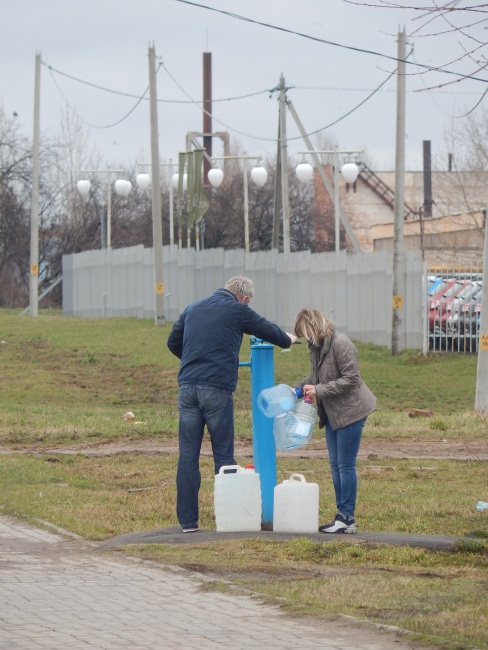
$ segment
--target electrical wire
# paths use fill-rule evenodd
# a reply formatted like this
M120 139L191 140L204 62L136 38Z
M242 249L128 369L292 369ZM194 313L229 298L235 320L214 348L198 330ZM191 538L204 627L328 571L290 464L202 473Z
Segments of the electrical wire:
M110 129L122 123L132 114L142 101L149 90L149 85L142 95L138 97L136 102L132 108L121 118L114 123L102 125L97 125L90 122L79 116L83 122L92 128L99 129ZM71 105L64 94L53 74L54 70L51 66L47 66L49 70L54 83L67 105L78 114L76 110ZM70 77L71 79L96 87L96 85L75 78L65 74L64 76ZM108 89L98 86L98 89L108 90Z
M182 92L201 110L207 115L211 117L214 121L231 131L245 137L258 141L271 142L275 142L277 138L268 138L252 135L238 130L216 118L215 115L205 110L202 103L192 99L189 94L173 76L164 64L162 64L163 69ZM342 116L331 123L316 130L307 133L306 136L314 135L334 126L356 111L368 101L396 74L396 70L393 70L378 87L371 91L369 95L358 104ZM287 142L303 139L301 135L291 138L287 137ZM276 87L268 91L271 95L280 89ZM290 86L285 89L289 90L296 87Z
M320 43L365 54L369 54L390 60L398 63L399 61L428 70L456 76L462 78L480 81L484 83L488 83L488 79L485 79L445 69L441 66L435 67L429 65L416 63L408 60L401 60L396 57L354 46L346 45L293 30L253 19L231 12L201 4L188 0L174 0L177 2L222 14L235 19L259 25L268 28L297 36Z
M146 98L148 87L141 96L119 91L87 81L61 71L46 63L42 62L48 69L57 88L67 105L72 107L53 75L55 73L77 82L105 92L138 99L135 104L126 115L112 124L102 125L96 125L80 117L88 126L98 129L107 129L118 125L130 116L141 102ZM276 138L267 138L254 135L241 131L220 120L204 108L203 103L192 98L165 65L160 59L156 73L162 68L173 82L188 99L187 101L172 100L172 103L189 103L193 104L219 124L234 133L257 141L268 142L274 142ZM395 70L387 76L383 82L358 104L342 116L327 125L308 133L309 137L328 129L340 122L360 108L380 90L396 72ZM220 99L220 101L231 101L235 99L244 99L266 93L271 97L278 87L248 94L237 97ZM287 138L287 142L301 139L301 135L291 138ZM287 90L298 88L290 85ZM158 100L163 102L168 100Z
M44 62L40 62L48 68L51 73L53 72L77 82L94 88L103 91L117 95L137 99L141 98L141 96L134 94L116 90L87 81L59 70ZM268 89L258 91L239 96L220 98L222 99L212 99L212 103L228 102L236 100L246 99L260 95L269 93ZM157 99L158 103L176 103L178 104L193 103L193 100L183 100ZM147 88L142 98L146 99L145 95L147 91Z

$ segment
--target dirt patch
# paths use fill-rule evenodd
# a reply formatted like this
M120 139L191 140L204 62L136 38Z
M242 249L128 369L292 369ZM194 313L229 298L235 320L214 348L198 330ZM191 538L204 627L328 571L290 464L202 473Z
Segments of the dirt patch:
M465 442L461 441L449 441L442 439L434 441L423 441L409 440L405 441L375 440L364 439L359 452L359 458L371 460L393 458L411 458L439 460L446 459L465 461L470 460L488 460L488 441ZM158 441L153 439L147 440L107 442L103 444L85 445L74 447L41 448L33 445L19 449L4 446L0 448L0 454L25 453L44 455L72 455L80 453L92 457L100 457L124 454L171 455L179 452L176 441ZM326 446L324 440L315 440L304 447L290 452L277 452L277 458L326 458ZM242 458L252 458L252 444L248 442L235 441L235 456ZM202 456L212 456L209 440L204 440Z

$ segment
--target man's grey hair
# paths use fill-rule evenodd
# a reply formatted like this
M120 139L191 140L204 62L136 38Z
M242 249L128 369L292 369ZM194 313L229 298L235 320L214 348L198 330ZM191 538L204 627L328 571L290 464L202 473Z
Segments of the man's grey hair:
M254 295L254 288L253 281L246 277L240 276L236 276L229 279L225 284L224 288L233 293L237 298L248 297L252 298Z

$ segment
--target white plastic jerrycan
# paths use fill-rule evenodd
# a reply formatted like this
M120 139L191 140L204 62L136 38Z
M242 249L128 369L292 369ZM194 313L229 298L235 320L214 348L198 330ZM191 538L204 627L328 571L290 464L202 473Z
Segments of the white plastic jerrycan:
M274 487L274 506L273 531L278 532L305 533L318 533L319 519L319 486L315 483L307 483L304 475L292 473L289 479Z
M253 468L244 468L236 466L224 466L220 468L219 474L215 475L214 490L214 507L217 531L222 532L251 531L261 531L262 508L260 478Z

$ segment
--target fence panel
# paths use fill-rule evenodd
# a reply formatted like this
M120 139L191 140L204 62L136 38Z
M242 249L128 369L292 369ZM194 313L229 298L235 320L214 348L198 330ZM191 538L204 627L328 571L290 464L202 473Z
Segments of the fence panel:
M296 312L304 306L316 307L334 321L337 328L358 341L391 346L392 255L383 251L378 253L349 255L345 252L312 254L307 250L286 255L275 251L246 253L242 250L211 249L197 252L193 249L180 249L176 246L165 246L163 250L166 318L173 322L188 304L211 293L233 275L246 274L254 280L256 293L252 305L255 310L291 332ZM153 257L152 250L139 246L127 249L91 251L63 257L63 313L71 316L98 317L121 316L154 317L155 306ZM419 252L409 252L405 254L404 312L402 316L405 330L403 347L422 348L422 275L423 265Z

